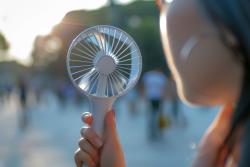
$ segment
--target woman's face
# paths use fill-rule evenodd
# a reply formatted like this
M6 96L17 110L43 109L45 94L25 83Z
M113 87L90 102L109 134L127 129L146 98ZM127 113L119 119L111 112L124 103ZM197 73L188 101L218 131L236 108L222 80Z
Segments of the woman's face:
M242 66L231 52L231 50L226 47L220 38L217 30L215 26L209 22L207 18L203 14L201 8L195 0L174 0L168 8L168 12L161 12L160 21L161 32L163 45L167 61L173 75L176 81L178 92L181 98L189 103L200 105L215 105L230 102L234 102L238 97L240 91L242 76ZM228 33L229 37L232 34Z

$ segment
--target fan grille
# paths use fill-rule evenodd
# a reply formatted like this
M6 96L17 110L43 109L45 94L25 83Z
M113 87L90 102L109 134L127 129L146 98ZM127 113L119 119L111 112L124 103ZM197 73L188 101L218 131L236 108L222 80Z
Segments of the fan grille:
M90 28L84 31L77 36L72 43L68 51L67 64L68 71L71 79L76 86L89 95L101 97L107 97L118 96L124 93L137 82L141 72L141 55L137 45L132 38L125 32L117 28L110 26L101 25Z

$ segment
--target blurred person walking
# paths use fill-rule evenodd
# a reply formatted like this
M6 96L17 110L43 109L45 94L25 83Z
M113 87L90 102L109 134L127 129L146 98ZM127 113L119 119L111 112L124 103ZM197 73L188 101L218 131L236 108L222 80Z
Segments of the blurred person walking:
M29 121L29 117L27 107L27 93L28 95L27 88L28 90L27 86L27 83L25 79L23 78L22 77L19 81L18 85L19 91L19 98L21 107L19 117L19 126L22 131L26 129L28 125Z
M168 82L167 89L168 99L171 103L171 114L173 119L172 120L173 124L178 125L176 126L186 127L186 126L188 122L184 112L183 113L180 109L180 98L178 97L176 84L174 80L173 75L170 75L169 79L168 77Z
M134 88L128 92L128 93L125 97L124 99L127 103L128 108L131 118L134 118L137 114L138 116L137 105L139 101L139 95L138 88L136 87Z
M172 106L171 108L173 109L171 109L173 116L176 122L178 120L179 114L179 100L176 89L176 85L174 81L172 74L169 78L169 84L167 85L169 85L168 89L169 87L168 92L170 93L170 97L172 102Z
M163 110L162 105L163 103L166 90L167 80L166 76L163 74L162 70L158 68L158 69L153 70L145 73L142 79L143 83L144 96L150 105L150 111L148 125L148 130L149 140L153 140L157 139L162 136L162 132L164 125L165 121L163 115Z

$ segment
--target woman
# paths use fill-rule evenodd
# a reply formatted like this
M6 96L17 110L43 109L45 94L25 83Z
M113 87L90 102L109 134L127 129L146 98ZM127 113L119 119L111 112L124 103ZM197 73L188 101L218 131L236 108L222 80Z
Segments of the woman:
M250 152L250 122L248 118L250 109L250 76L249 72L250 54L250 1L246 0L174 0L168 8L166 13L167 5L160 3L161 18L160 23L162 41L167 61L177 85L178 93L182 100L192 104L205 106L222 105L222 110L220 111L201 141L197 155L193 163L193 167L220 167L224 166L229 167L237 166L242 167L250 167L250 162L249 158ZM115 119L112 111L106 116L105 133L104 138L100 139L90 127L82 128L82 138L79 143L80 147L75 156L77 166L79 167L85 162L90 166L100 165L102 167L125 167L124 157L115 128ZM83 121L91 125L92 119L91 115L85 114L83 117Z

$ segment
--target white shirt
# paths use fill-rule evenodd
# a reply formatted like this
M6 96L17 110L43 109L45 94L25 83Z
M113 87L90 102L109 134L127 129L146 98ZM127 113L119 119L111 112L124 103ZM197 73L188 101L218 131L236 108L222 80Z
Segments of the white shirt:
M165 88L167 83L167 79L165 75L163 73L156 71L148 71L150 72L145 73L143 77L144 86L145 92L145 94L147 98L155 100L162 99L165 93Z

